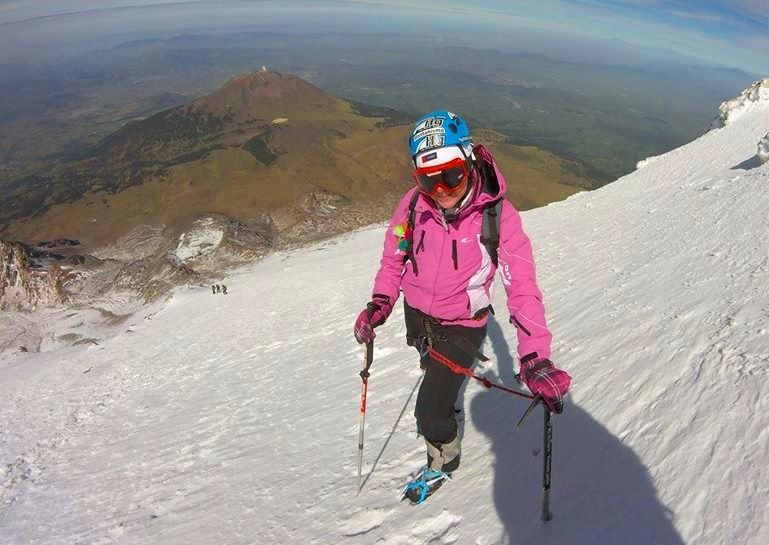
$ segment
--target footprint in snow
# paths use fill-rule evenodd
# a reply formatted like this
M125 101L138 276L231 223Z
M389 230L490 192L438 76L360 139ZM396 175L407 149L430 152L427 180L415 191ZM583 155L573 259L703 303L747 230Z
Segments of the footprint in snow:
M351 516L341 527L341 533L346 537L350 537L365 534L379 527L392 512L392 510L376 509L361 510Z
M403 528L397 533L389 534L378 540L377 543L383 545L407 545L417 543L423 543L447 545L453 544L457 542L460 537L451 531L459 525L462 520L460 516L455 515L444 509L439 515L421 519L420 521L409 528Z

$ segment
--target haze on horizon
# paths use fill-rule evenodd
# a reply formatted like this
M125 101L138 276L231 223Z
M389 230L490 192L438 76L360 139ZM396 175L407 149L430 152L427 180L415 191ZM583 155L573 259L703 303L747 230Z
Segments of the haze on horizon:
M769 3L762 0L744 0L687 2L680 0L577 0L520 1L513 4L499 0L482 0L470 6L463 2L426 0L417 8L402 0L306 1L278 2L271 0L134 0L129 7L117 0L71 0L53 4L39 0L0 0L0 62L49 61L91 50L108 48L136 39L166 38L185 33L232 33L250 31L269 31L305 34L332 32L363 34L403 34L416 40L403 42L419 48L418 36L440 38L448 44L518 53L539 53L558 60L639 66L653 65L658 59L682 64L716 66L738 69L757 77L769 75Z

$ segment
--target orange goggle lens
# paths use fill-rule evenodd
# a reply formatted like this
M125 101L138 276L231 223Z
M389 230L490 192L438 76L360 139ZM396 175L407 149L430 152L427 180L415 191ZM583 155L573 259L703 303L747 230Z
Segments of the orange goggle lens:
M469 172L466 162L462 159L457 158L445 164L430 167L418 168L414 171L413 176L416 184L420 190L430 196L435 195L439 189L443 189L444 193L449 195L457 191L468 176Z

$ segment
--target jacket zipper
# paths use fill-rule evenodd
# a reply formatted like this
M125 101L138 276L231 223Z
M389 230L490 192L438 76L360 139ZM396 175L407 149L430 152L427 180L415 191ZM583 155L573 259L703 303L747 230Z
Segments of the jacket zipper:
M454 266L454 270L458 270L458 263L457 246L457 242L454 238L452 241L452 258Z
M425 232L426 231L422 230L419 242L415 251L417 253L423 251L424 251L424 242Z

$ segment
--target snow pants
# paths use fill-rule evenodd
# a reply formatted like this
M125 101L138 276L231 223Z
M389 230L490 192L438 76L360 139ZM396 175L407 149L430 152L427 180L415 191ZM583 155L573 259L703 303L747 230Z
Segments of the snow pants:
M476 328L454 325L442 325L435 319L412 307L404 300L405 317L408 344L420 350L420 363L425 372L424 378L418 393L415 411L418 432L426 439L428 465L433 469L450 473L459 467L461 450L455 411L455 406L460 389L467 377L454 372L425 352L427 339L431 340L433 349L463 367L470 368L473 364L477 353L486 335L486 325Z

